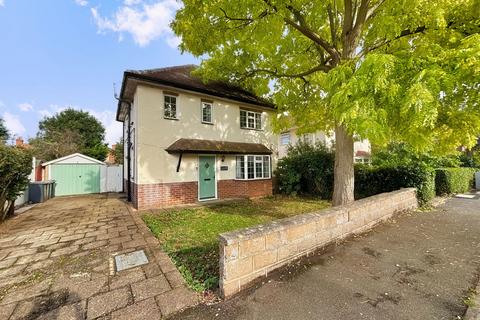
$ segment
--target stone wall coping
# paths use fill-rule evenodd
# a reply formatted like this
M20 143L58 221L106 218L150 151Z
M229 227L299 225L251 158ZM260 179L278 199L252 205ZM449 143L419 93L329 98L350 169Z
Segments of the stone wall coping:
M393 195L403 193L407 194L417 190L414 188L404 188L391 192L383 193L355 201L349 204L325 209L282 219L276 220L266 224L262 224L225 233L219 234L219 241L227 246L242 241L261 237L273 232L285 230L293 225L304 225L316 221L320 218L338 214L362 207L377 201L383 198L387 198Z

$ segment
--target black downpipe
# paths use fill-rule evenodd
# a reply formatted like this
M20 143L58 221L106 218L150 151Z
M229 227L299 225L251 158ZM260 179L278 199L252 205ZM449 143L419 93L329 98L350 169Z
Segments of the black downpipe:
M127 149L127 201L130 202L132 201L131 188L131 180L130 182L131 175L130 177L131 159L131 102L127 100L121 99L120 99L116 97L116 98L120 103L124 103L127 104L128 111L127 134L127 139L125 143L126 143ZM124 176L123 174L123 178L125 178Z
M131 169L131 103L127 101L123 101L127 104L128 108L127 139L127 201L130 202L132 201L131 188L131 173L130 175Z

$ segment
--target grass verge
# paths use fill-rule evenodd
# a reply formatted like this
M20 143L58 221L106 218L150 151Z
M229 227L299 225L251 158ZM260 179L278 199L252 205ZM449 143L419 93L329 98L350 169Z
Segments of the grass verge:
M213 290L218 287L219 256L218 243L218 234L256 225L279 219L326 208L330 206L330 202L311 198L290 197L282 196L272 196L264 198L249 200L241 200L215 205L195 208L156 210L146 214L141 217L155 236L160 240L162 247L172 259L190 287L197 291Z

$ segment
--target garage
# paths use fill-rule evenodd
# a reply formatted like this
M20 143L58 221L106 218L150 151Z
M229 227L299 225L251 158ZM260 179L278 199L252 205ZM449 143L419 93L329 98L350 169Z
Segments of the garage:
M106 164L98 160L79 153L75 153L64 157L47 162L41 165L44 167L44 180L55 180L56 184L55 189L55 196L76 195L98 193L103 191L101 187L102 183L102 172L105 171Z

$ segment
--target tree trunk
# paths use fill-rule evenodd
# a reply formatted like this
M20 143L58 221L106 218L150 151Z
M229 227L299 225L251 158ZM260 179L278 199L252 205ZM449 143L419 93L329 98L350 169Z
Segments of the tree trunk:
M354 171L353 138L346 130L343 126L337 126L335 129L335 155L334 180L333 205L336 206L348 203L354 201Z

